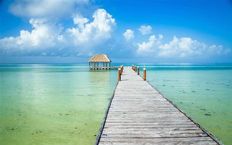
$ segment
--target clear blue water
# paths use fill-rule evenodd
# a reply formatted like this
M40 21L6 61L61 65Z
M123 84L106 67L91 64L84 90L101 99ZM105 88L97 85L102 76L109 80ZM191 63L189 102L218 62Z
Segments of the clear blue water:
M117 77L115 71L89 71L88 67L81 65L43 65L32 64L28 65L1 65L0 68L0 145L65 145L63 144L89 145L94 144L108 104L111 97L117 81Z
M110 71L89 71L88 67L84 64L73 65L71 64L45 64L41 65L35 64L19 65L0 65L0 143L6 145L35 145L50 144L48 145L70 144L85 145L94 143L108 104L117 82L117 72L112 70ZM139 64L141 67L146 66L147 70L147 77L148 81L170 100L197 122L227 145L231 144L232 128L232 66L224 65L191 66L187 65L165 65ZM132 64L123 64L127 66Z
M214 135L226 145L230 145L232 142L232 77L232 66L213 65L201 66L172 66L159 66L161 65L155 66L149 65L145 68L147 68L147 80L161 92L164 96L170 100L189 116L198 123L204 128Z

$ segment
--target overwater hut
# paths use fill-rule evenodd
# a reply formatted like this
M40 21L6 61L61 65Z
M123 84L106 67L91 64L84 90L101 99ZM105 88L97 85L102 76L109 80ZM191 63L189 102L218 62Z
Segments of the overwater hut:
M109 58L106 54L99 54L92 56L89 60L89 68L94 70L105 69L110 69L111 67L111 60Z

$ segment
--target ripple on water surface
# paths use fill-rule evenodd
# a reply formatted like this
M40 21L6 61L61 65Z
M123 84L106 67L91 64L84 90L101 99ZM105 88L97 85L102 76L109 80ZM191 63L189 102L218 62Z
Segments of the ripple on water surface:
M232 102L232 75L232 71L231 67L220 69L222 68L197 68L199 69L189 67L188 69L184 69L178 68L177 70L173 69L172 70L163 68L161 69L155 67L147 70L148 81L149 80L151 84L158 88L165 96L176 104L181 109L194 119L197 122L221 140L224 144L229 145L232 141L232 108L231 110ZM168 87L173 86L175 87Z
M20 145L29 145L33 144L38 145L46 144L53 145L74 144L81 145L94 144L98 131L104 116L105 111L116 84L116 75L115 71L90 72L87 67L72 65L15 65L13 66L0 66L0 73L1 77L0 88L0 143L6 145L11 145L15 144Z

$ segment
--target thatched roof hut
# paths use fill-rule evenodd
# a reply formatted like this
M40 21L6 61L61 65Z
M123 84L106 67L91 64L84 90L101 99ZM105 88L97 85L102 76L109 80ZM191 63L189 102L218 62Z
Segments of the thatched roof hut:
M105 54L99 54L92 56L89 60L89 65L90 69L110 69L111 61L107 55Z
M105 54L98 54L94 56L92 56L89 60L89 62L109 62L107 63L111 62L111 61L107 55Z

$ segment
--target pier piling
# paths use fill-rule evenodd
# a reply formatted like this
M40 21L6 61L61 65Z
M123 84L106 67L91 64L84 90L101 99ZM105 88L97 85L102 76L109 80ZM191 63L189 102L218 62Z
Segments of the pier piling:
M118 81L121 81L121 68L119 66L118 71Z
M138 66L137 71L137 75L140 75L140 70Z
M144 68L143 71L143 78L145 82L146 80L146 68Z

